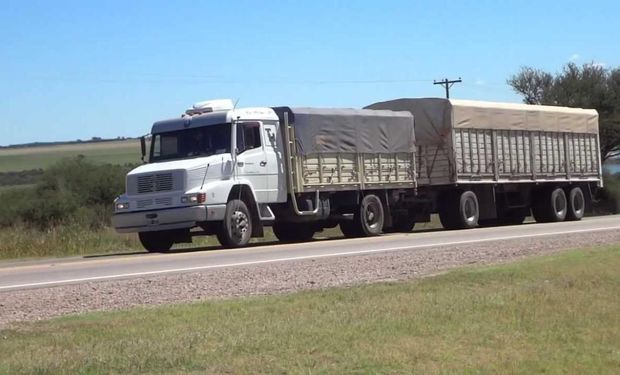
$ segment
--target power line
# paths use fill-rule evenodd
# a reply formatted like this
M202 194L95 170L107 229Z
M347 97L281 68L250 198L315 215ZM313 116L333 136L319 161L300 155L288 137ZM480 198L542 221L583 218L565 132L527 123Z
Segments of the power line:
M444 80L438 81L434 80L434 85L441 85L445 88L446 94L446 98L449 99L449 89L452 87L454 83L458 83L462 82L461 78L460 77L456 80L448 80L446 77Z

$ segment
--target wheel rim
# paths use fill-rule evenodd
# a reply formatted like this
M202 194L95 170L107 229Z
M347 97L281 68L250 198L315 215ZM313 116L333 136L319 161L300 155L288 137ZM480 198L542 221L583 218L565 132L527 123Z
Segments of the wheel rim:
M231 216L230 225L230 229L231 237L237 240L242 240L245 236L248 230L249 223L248 216L242 211L237 210L233 212Z
M464 204L464 208L463 213L464 211L465 220L469 223L470 223L476 220L475 219L477 211L475 203L472 198L469 198L465 200Z
M561 194L557 194L554 201L557 214L560 215L565 211L566 207L566 200Z
M375 229L379 226L380 220L380 208L377 202L370 202L366 207L364 216L365 218L366 226L371 229Z
M577 192L574 196L573 201L573 207L576 215L577 214L581 214L581 213L584 208L585 204L584 199L582 195L578 193Z

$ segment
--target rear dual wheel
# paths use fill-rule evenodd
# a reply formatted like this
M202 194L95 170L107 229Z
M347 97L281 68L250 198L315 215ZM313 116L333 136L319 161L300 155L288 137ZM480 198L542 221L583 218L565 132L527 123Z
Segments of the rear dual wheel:
M352 221L342 221L340 224L340 229L346 237L365 237L378 235L382 232L385 219L383 205L379 197L373 194L364 196L358 208L354 214Z
M415 225L415 217L410 213L406 214L392 216L392 226L384 229L384 233L407 233L412 231Z
M583 218L585 211L585 199L583 191L580 187L572 187L568 192L568 209L566 217L566 220L575 221L581 220Z
M568 209L568 203L565 191L561 188L545 188L539 190L535 193L534 202L532 208L532 214L537 222L557 222L564 221L567 215Z
M476 194L472 191L466 191L454 190L444 192L440 198L439 203L439 216L443 227L447 229L465 229L477 227L479 218L479 204Z
M310 223L295 223L279 222L275 222L272 228L275 236L282 242L303 242L311 240L315 232L315 227Z

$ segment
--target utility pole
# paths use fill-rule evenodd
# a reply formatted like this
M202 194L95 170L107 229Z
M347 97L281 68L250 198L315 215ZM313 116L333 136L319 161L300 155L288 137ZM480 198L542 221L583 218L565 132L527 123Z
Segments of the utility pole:
M458 83L462 82L461 78L460 77L456 80L449 80L446 78L443 80L438 81L434 80L434 85L441 85L445 88L446 94L446 98L448 99L450 98L449 94L449 90L453 85L454 83Z

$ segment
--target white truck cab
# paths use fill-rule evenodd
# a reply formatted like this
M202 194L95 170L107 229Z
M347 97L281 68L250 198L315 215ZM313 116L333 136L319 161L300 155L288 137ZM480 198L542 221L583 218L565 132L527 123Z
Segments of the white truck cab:
M255 223L254 231L263 229L257 222L274 218L268 203L286 202L287 197L278 117L272 108L251 108L235 109L231 100L215 100L197 103L179 118L155 122L152 128L148 162L129 172L126 178L126 192L115 200L115 213L112 219L113 226L119 232L139 232L141 241L147 250L156 251L167 250L176 242L191 242L189 228L202 227L209 234L217 234L220 241L229 246L247 242L252 234L251 221ZM227 214L227 208L239 225L225 233L209 226L208 222L222 222ZM250 220L253 211L260 215L259 220ZM246 203L257 206L248 208ZM143 139L143 153L146 147Z

